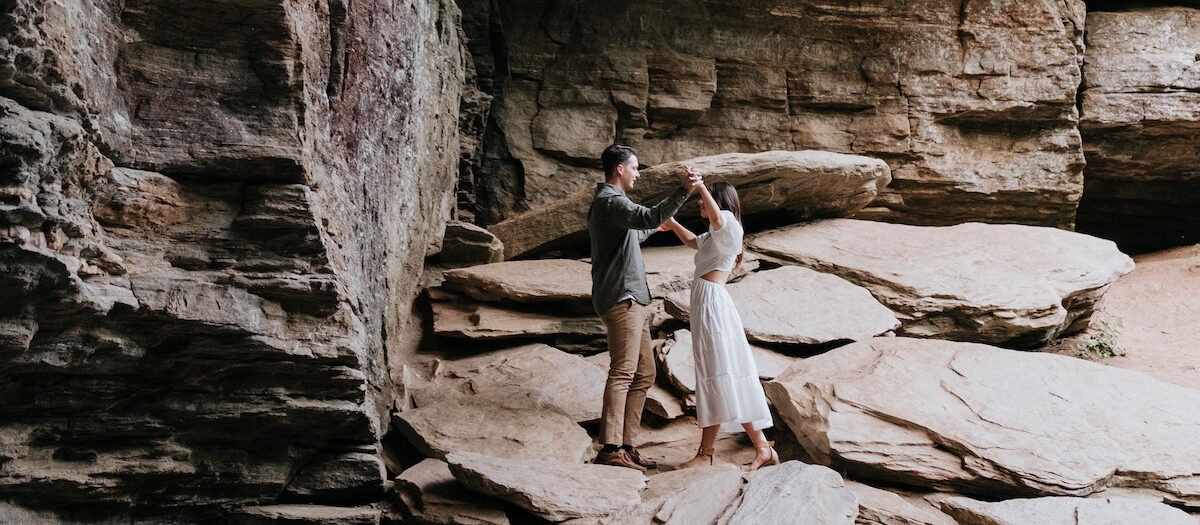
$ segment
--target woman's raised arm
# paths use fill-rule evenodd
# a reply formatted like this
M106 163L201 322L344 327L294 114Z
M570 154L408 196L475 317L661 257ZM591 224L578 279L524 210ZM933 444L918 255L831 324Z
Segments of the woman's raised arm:
M674 218L670 218L659 227L660 231L665 231L669 230L674 232L684 244L693 249L698 249L697 238L695 234L679 223Z

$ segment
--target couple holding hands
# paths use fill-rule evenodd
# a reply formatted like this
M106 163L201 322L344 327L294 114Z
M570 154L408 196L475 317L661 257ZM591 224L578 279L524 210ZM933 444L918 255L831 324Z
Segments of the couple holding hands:
M680 175L681 188L651 208L632 202L624 192L632 188L640 175L634 148L613 144L600 155L606 181L598 184L587 218L591 246L593 306L606 326L610 365L604 392L601 437L603 447L594 462L643 470L658 466L652 461L641 457L634 445L647 392L656 377L650 332L650 297L640 244L656 231L672 231L688 246L697 250L690 300L690 320L696 369L697 420L703 432L697 455L678 467L683 468L712 464L717 433L745 431L753 443L757 454L746 470L779 463L779 456L761 431L773 423L741 319L724 284L741 261L743 232L736 189L721 181L708 188L693 168ZM709 222L708 232L696 235L671 218L692 193L699 193L701 216Z

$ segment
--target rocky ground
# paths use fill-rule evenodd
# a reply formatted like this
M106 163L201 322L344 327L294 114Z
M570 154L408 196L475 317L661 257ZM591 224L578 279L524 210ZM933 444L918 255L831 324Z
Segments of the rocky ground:
M639 3L468 0L187 2L180 0L12 0L0 2L0 522L27 523L542 523L757 523L781 517L820 523L1191 523L1198 508L1195 320L1200 67L1200 12L1193 7L1139 7L1098 0L927 0ZM749 459L744 437L723 436L715 468L637 476L591 465L605 362L603 329L590 310L582 220L601 149L614 141L635 145L646 168L633 197L647 203L668 192L684 162L739 187L751 249L730 286L777 413L774 435L787 464L747 476L729 467ZM646 246L659 381L650 392L641 447L669 467L695 450L694 383L686 300L692 254L661 234ZM1118 326L1119 357L1078 359L1078 347L1108 339L1106 324ZM704 227L691 203L679 215L692 228Z
M1193 414L1200 392L1139 370L1121 370L1122 356L1097 363L1064 350L1093 334L1101 319L1131 311L1121 342L1143 344L1148 332L1179 330L1180 353L1192 327L1185 318L1191 306L1162 292L1197 269L1200 254L1190 247L1131 260L1107 241L1051 228L980 224L922 228L834 217L751 234L747 263L728 285L745 323L776 418L772 434L786 463L747 476L734 468L754 456L743 434L721 435L713 468L679 471L672 466L692 457L698 438L686 295L691 251L665 245L643 249L654 302L658 384L651 390L639 448L663 466L644 475L586 464L599 445L595 440L605 366L603 331L588 310L587 264L570 258L526 259L433 271L428 275L429 346L409 356L415 370L406 386L414 406L393 420L414 449L400 478L400 514L421 523L564 521L575 523L757 523L794 515L802 523L1066 523L1135 522L1149 515L1161 523L1197 523L1187 511L1200 508L1200 478L1196 478L1200 419ZM539 246L575 232L546 227L525 232L523 240ZM533 213L547 224L574 213L569 199ZM790 168L810 179L841 175L810 172L801 161ZM425 481L435 470L441 481L437 489ZM1172 290L1188 297L1188 283Z

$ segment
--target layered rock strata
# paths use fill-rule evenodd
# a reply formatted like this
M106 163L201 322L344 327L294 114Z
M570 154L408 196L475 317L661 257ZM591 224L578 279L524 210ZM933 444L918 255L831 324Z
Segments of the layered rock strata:
M1200 110L1200 8L1166 7L1115 12L1092 12L1087 15L1087 43L1081 90L1081 129L1086 160L1084 196L1078 210L1078 230L1114 240L1126 250L1141 251L1200 242Z
M482 168L493 180L479 198L480 217L487 225L593 186L601 150L615 141L636 146L642 164L651 165L719 153L817 149L886 159L895 180L860 217L924 224L951 224L970 220L1070 227L1082 188L1083 156L1077 124L1076 93L1079 85L1085 11L1079 0L1038 0L1030 2L886 1L863 7L808 1L787 4L704 4L685 7L657 0L613 9L606 4L523 0L498 4L475 3L489 21L466 28L476 62L494 65L487 87L493 96L483 141Z
M358 504L381 499L384 478L377 445L392 401L384 349L402 333L426 248L439 236L453 201L458 125L442 116L457 113L462 74L457 31L458 10L449 0L394 4L270 1L233 5L156 0L39 2L19 0L0 7L0 322L0 491L10 503L96 519L204 520L239 512L246 520L281 518L309 511L377 522L380 510ZM281 496L302 508L271 506ZM322 511L322 504L349 505L345 511Z

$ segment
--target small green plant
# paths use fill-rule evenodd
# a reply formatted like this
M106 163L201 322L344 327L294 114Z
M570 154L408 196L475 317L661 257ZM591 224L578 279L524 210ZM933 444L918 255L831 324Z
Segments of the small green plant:
M1100 320L1100 325L1096 332L1085 341L1079 344L1077 348L1080 357L1098 360L1126 354L1125 350L1119 346L1117 339L1123 326L1123 319L1118 318L1115 324L1111 324L1106 320Z

